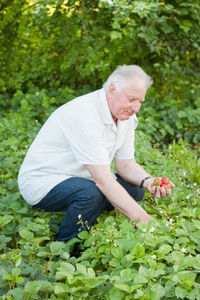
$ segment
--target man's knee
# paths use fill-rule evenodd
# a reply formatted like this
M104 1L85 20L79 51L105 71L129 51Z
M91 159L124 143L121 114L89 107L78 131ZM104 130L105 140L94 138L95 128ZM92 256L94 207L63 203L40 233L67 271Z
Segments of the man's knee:
M106 200L105 196L103 194L96 186L92 181L93 185L92 183L85 192L85 193L81 195L80 199L83 203L84 206L84 202L87 202L87 205L91 205L92 208L93 206L97 208L103 206L105 204Z

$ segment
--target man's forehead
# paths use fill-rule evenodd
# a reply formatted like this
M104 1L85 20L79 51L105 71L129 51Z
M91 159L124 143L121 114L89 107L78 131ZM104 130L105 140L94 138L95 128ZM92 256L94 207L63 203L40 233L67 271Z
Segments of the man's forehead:
M146 83L143 78L139 77L134 77L134 78L127 80L124 84L122 88L122 90L141 88L139 89L145 89L146 91Z

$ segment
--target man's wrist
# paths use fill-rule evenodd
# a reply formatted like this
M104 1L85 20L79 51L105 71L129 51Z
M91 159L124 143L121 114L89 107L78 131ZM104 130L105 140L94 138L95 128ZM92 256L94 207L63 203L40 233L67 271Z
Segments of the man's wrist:
M140 188L143 188L144 182L148 179L153 177L151 176L147 176L149 177L146 177L141 181Z

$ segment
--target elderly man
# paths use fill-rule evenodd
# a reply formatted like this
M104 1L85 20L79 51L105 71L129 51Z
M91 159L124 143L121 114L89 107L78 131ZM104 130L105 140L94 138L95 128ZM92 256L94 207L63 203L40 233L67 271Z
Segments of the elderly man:
M144 196L144 187L157 198L170 195L172 189L167 189L151 186L154 179L134 160L134 135L137 124L136 115L145 99L146 90L153 84L151 79L139 66L133 65L128 66L124 65L115 69L101 89L75 99L61 106L50 116L41 129L29 149L19 172L18 181L21 194L30 205L49 211L62 211L66 212L58 232L56 239L60 241L66 241L78 235L79 231L78 219L80 214L84 222L88 221L88 226L92 226L100 214L105 210L118 209L132 221L138 219L143 223L153 219L137 202L142 200ZM110 165L114 158L117 175L111 172ZM171 182L171 187L175 186Z

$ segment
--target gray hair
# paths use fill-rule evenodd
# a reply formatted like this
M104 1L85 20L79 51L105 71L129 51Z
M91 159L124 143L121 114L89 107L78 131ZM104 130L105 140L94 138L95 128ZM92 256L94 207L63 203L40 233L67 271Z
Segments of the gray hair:
M103 88L104 88L107 92L110 86L112 82L118 92L123 88L127 86L131 79L138 78L142 80L145 84L147 89L152 85L153 81L151 77L147 75L143 69L137 65L124 65L122 66L118 66L116 70L108 77L107 81L103 84Z

